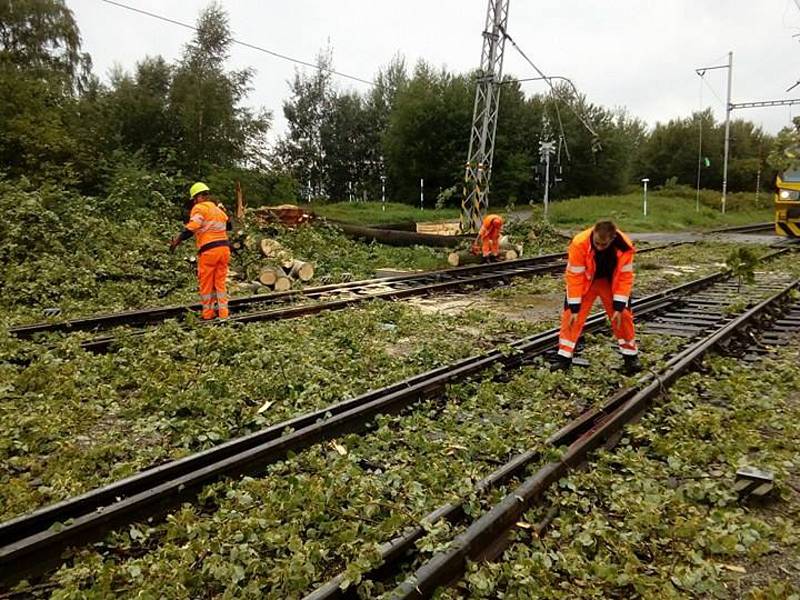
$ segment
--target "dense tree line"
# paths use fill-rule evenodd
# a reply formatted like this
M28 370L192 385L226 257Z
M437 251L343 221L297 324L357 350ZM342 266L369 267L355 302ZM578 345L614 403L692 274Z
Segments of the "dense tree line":
M469 138L477 73L452 73L423 62L410 66L398 55L376 74L373 87L363 93L339 90L331 74L332 50L320 52L317 71L297 72L282 108L289 125L286 133L271 149L264 143L273 118L268 110L253 110L245 106L253 71L225 69L232 41L225 11L213 4L199 15L196 34L173 64L160 57L144 57L130 73L119 69L103 84L91 72L91 58L81 50L80 30L64 0L18 0L0 3L0 166L6 177L24 177L35 183L54 180L89 194L104 193L120 169L135 165L189 179L202 178L227 191L240 179L258 201L292 201L304 197L332 199L379 198L383 178L389 199L416 203L423 178L426 197L458 202ZM492 176L492 202L521 204L542 197L538 143L544 139L557 141L558 153L553 157L556 197L622 192L646 175L657 186L670 181L694 186L699 173L702 188L721 187L723 128L708 110L649 127L621 110L602 107L562 86L547 94L527 94L512 76L503 82ZM767 187L775 173L765 164L775 140L748 121L733 121L729 189L753 190L758 175ZM577 115L583 115L597 133L596 140Z

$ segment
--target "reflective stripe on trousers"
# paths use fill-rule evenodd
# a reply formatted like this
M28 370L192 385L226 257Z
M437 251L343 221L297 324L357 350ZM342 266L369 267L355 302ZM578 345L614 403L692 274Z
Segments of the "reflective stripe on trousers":
M222 246L203 251L198 257L198 274L199 288L202 307L202 318L208 320L213 319L218 311L220 319L228 318L228 296L226 286L226 282L230 257L230 247Z
M581 299L580 308L577 321L570 327L569 320L572 313L566 306L562 314L558 354L571 359L574 352L574 348L579 338L586 320L597 297L599 297L607 314L610 318L614 311L613 306L613 296L610 282L604 278L593 282L587 292ZM614 336L618 341L620 352L624 355L636 355L638 350L635 338L635 330L632 311L627 307L621 312L621 321L618 326L612 323L612 331Z

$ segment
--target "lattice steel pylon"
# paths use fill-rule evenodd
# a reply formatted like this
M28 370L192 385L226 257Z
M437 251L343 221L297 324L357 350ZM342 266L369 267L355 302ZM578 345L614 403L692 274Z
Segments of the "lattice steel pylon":
M504 32L507 27L509 0L489 0L483 38L483 44L480 68L478 74L469 147L463 190L461 218L461 228L463 232L476 232L480 227L482 218L488 209L488 195L499 108L499 101L505 40Z

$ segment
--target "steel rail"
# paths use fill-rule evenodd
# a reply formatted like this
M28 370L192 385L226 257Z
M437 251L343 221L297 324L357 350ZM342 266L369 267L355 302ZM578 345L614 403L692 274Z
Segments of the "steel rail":
M525 259L531 264L514 266L511 261L490 265L478 265L431 272L423 276L400 276L396 282L394 278L370 280L376 282L368 284L374 291L348 298L301 304L286 307L245 312L230 318L229 322L241 324L282 320L302 317L329 311L340 310L370 300L381 299L394 300L435 293L468 286L480 286L517 277L529 277L562 270L565 265L562 254L554 260L550 254L540 257ZM147 330L138 329L118 335L114 334L104 335L80 342L80 346L85 350L99 353L108 351L116 342L142 336ZM644 249L639 252L647 252L685 243L677 243ZM318 297L343 291L335 287L312 297ZM221 324L213 322L199 322L200 326L216 326ZM410 284L411 287L385 288L397 284ZM431 279L439 280L433 283L421 283ZM351 290L362 289L366 286L354 286Z
M706 233L748 233L758 231L763 231L774 230L775 223L771 221L772 222L766 222L735 226L726 227L707 230Z
M228 303L232 313L242 312L253 306L279 304L301 299L313 300L339 293L355 293L363 289L375 288L379 290L387 286L418 283L414 288L400 288L396 291L418 290L419 295L425 293L438 283L453 283L455 287L494 280L498 277L481 279L481 275L489 275L507 271L506 277L534 275L543 272L532 267L547 265L551 271L564 267L565 254L561 252L488 264L470 265L439 270L306 288L231 298ZM143 326L155 324L171 318L178 318L193 313L199 313L201 305L195 303L102 314L58 322L43 322L9 328L9 333L21 338L29 338L37 334L84 331L101 331L120 326ZM688 242L679 242L640 249L639 254L677 246ZM352 303L383 296L366 292L363 297L351 299ZM335 301L318 310L333 309L340 306ZM254 314L280 314L276 311L260 311ZM297 315L291 309L287 309L287 319Z
M29 571L32 563L41 567L59 557L64 548L99 538L110 530L144 516L151 517L191 497L203 486L222 477L255 472L285 457L287 453L300 451L314 444L346 433L364 430L375 415L397 412L424 398L440 393L448 385L475 375L497 365L514 368L555 347L559 331L555 328L517 341L509 345L514 352L496 350L432 370L383 388L286 421L187 457L170 462L0 524L0 579ZM704 287L724 277L725 273L721 272L650 295L633 303L638 317L653 313L675 303L681 295ZM605 314L595 314L587 319L586 332L596 331L605 325ZM62 524L56 529L51 528L56 522Z
M426 535L429 527L444 519L455 525L466 517L464 507L465 499L441 506L420 519L420 525L408 527L396 537L380 545L377 550L382 560L377 566L361 575L362 580L386 580L400 561L408 562L410 556L414 551L416 541ZM547 439L545 445L557 447L570 444L604 420L657 375L650 372L639 378L634 386L619 390L601 407L588 410L567 424ZM520 475L528 465L542 459L541 451L529 450L514 457L475 485L471 492L479 495ZM356 586L343 586L345 579L343 574L339 574L304 597L304 600L327 600L358 597ZM720 317L709 315L706 326L722 321ZM679 360L681 356L674 356L665 362L665 367L670 367Z
M416 541L424 537L428 532L430 527L443 520L455 524L467 517L465 509L467 499L462 497L459 501L446 503L421 518L418 525L408 527L397 536L379 546L380 563L370 570L361 574L361 580L376 580L385 579L399 561L408 561L410 553L414 550ZM617 391L603 407L588 411L572 421L548 439L545 444L556 447L573 442L578 432L588 430L606 414L631 397L637 391L634 386ZM472 495L479 496L521 475L529 465L541 460L543 456L542 452L531 449L516 455L479 482L470 490ZM305 596L302 600L329 600L351 598L358 599L357 586L341 587L345 580L343 573L335 576ZM652 374L647 373L640 381L652 378Z
M554 253L532 257L526 257L500 263L470 265L420 273L362 280L336 284L331 284L300 289L230 298L229 307L233 313L254 305L280 303L300 298L314 298L339 292L348 292L362 287L446 278L466 274L485 272L505 268L513 268L550 262L564 259L564 253ZM99 331L120 326L141 326L157 323L167 319L181 317L191 313L199 313L202 307L199 303L149 308L83 317L59 322L43 322L9 328L9 332L21 338L27 338L40 333L87 331Z
M386 299L393 300L435 293L472 285L484 285L501 280L507 280L514 277L531 276L553 272L563 269L565 264L564 259L527 266L514 268L506 266L502 269L496 268L489 272L460 278L396 289L387 289L349 298L304 304L268 310L246 312L229 318L227 323L252 323L292 319L324 312L340 310L370 300ZM86 350L96 352L105 352L117 341L144 335L147 330L137 330L118 336L112 335L102 336L81 342L81 347ZM200 322L200 326L216 326L221 324L213 322Z
M408 527L396 537L380 545L378 550L381 560L377 566L361 575L362 580L374 580L385 579L394 566L400 561L408 561L417 540L425 536L429 527L444 519L454 524L466 517L463 501L448 503L436 509L420 519L420 525ZM603 406L587 411L566 425L547 440L546 444L557 447L574 442L577 438L593 428L637 392L637 390L655 377L652 373L647 373L638 380L635 386L619 390ZM533 450L528 450L516 456L475 485L471 493L479 495L516 477L530 464L541 459L541 453ZM357 598L357 586L343 586L345 576L341 574L334 577L304 597L304 600L327 600L345 598ZM673 364L681 357L673 357L666 362L666 367ZM800 327L800 320L795 326Z
M800 287L800 279L796 279L792 283L690 346L671 359L661 371L647 382L642 380L633 391L620 398L614 407L593 417L590 424L559 432L560 439L569 444L559 459L546 464L456 537L447 551L438 553L420 567L394 590L392 598L430 598L437 588L448 584L462 576L468 560L496 558L505 547L504 541L511 528L543 493L550 486L587 460L589 454L602 446L611 447L616 443L615 436L629 423L640 416L654 399L677 380L711 349L726 342L742 331L760 317L786 301L790 293Z
M299 452L315 444L347 433L363 431L375 415L395 413L422 399L440 393L447 385L474 375L498 364L513 368L535 353L543 353L553 348L558 337L558 331L550 331L513 346L517 353L511 355L497 351L437 369L431 377L417 377L415 383L405 382L279 424L188 457L143 472L123 480L4 523L0 527L0 580L30 572L31 565L37 569L52 563L68 547L99 539L110 530L144 517L151 518L191 498L205 485L222 478L254 473L275 462L284 459L289 452ZM605 324L605 315L596 315L587 321L587 331L597 330ZM650 303L649 311L661 309L673 302L663 298ZM648 308L639 306L636 313L645 315Z
M365 430L374 415L397 412L422 399L440 392L449 384L465 379L497 365L513 368L523 364L533 356L552 350L558 337L558 328L518 340L509 345L514 352L496 350L432 370L397 383L289 420L187 457L170 462L0 524L0 581L15 581L31 572L41 572L59 561L64 548L97 539L112 529L142 517L155 517L184 500L189 499L203 486L222 477L257 472L267 465L314 444L346 433ZM632 302L638 316L656 312L680 300L681 295L703 288L727 276L728 272L720 272L659 292ZM586 331L596 331L605 324L604 314L595 314L587 320ZM784 248L764 256L762 260L773 258L789 251Z

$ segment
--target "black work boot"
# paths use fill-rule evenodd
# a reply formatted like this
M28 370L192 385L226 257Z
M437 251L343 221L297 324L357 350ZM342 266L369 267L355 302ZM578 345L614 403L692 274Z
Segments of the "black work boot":
M638 355L623 355L624 364L623 365L623 373L626 375L633 375L640 372L642 368Z
M561 355L557 355L555 362L551 364L550 369L552 372L561 371L565 371L569 370L572 365L572 359Z

